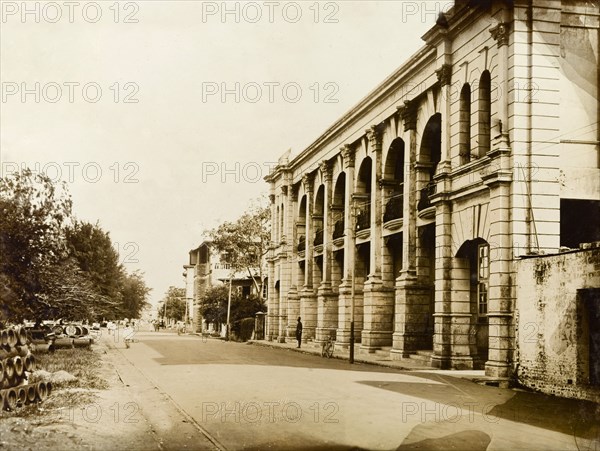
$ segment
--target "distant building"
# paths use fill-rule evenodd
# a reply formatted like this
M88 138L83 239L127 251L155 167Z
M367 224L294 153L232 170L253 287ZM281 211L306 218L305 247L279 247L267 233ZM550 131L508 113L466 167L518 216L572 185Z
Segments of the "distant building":
M566 270L571 259L579 265L572 275L585 293L570 287L568 309L575 308L577 295L587 300L589 318L596 318L600 311L597 295L599 266L584 265L585 254L550 257L528 262L525 257L556 254L562 249L600 240L600 141L598 89L600 74L598 55L600 5L584 1L455 1L455 5L422 38L427 44L298 155L283 158L266 179L270 183L273 245L269 258L268 339L293 338L297 316L303 317L305 339L319 342L332 335L339 346L349 346L352 319L361 351L389 350L390 359L402 359L414 354L428 355L433 367L458 369L483 368L488 376L504 378L526 371L531 380L545 377L533 345L521 342L527 326L520 321L519 310L538 321L530 306L537 301L533 293L518 299L517 295L527 292L523 273L537 274L531 265L561 265ZM538 308L545 313L544 330L553 337L565 329L581 327L581 317L569 310L572 323L559 322L554 304ZM570 375L563 384L599 384L589 373L599 363L588 358L580 363L584 376ZM560 378L561 365L574 362L574 350L564 362L550 350L556 338L548 337L543 346L552 360L554 377ZM518 368L520 345L529 362ZM351 314L353 285L355 289L353 318Z
M199 310L202 296L208 288L220 284L228 284L232 276L232 289L237 291L240 296L258 295L256 285L261 286L260 277L256 274L251 275L243 271L239 271L232 274L230 264L226 262L226 255L221 255L212 248L210 241L204 241L201 245L189 252L189 264L184 266L186 277L186 297L191 305L193 327L195 331L200 332L209 325L204 324ZM266 298L266 288L260 295Z

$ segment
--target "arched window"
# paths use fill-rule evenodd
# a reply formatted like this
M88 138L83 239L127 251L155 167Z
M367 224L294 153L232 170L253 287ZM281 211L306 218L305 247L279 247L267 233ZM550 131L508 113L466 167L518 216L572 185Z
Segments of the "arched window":
M279 228L280 220L280 210L278 205L276 209L275 228L274 239L275 243L279 243L280 237L280 232Z
M479 89L479 110L478 133L479 148L478 153L479 157L485 156L490 150L491 107L491 81L490 72L486 70L481 74Z
M464 164L470 162L470 156L471 138L470 134L471 122L471 91L469 83L465 83L460 93L459 128L459 146L460 164Z
M284 210L284 204L281 204L281 208L280 213L281 213L280 220L280 240L282 240L285 235L285 228L284 226L285 222L284 217L285 219Z

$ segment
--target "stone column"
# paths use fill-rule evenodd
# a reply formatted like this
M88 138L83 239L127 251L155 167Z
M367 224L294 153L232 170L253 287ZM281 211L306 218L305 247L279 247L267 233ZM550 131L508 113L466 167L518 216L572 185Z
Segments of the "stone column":
M339 286L338 309L338 327L336 335L336 342L345 347L349 346L350 340L352 275L352 268L355 263L355 256L356 250L354 234L355 226L355 219L353 213L353 202L352 197L354 192L355 174L355 150L348 145L344 145L340 149L343 159L344 171L346 175L345 192L344 219L345 228L344 243L344 257L342 281Z
M297 284L298 274L298 252L296 244L297 242L297 229L295 219L297 210L298 192L298 188L290 184L288 187L289 201L288 211L286 213L288 224L287 244L288 250L288 261L290 269L291 284L288 291L287 328L287 337L295 340L295 332L297 317L300 316L300 301Z
M401 109L401 113L405 131L409 132L408 154L406 160L409 168L404 185L404 208L402 269L400 275L396 280L395 293L395 317L393 338L392 359L396 360L408 357L413 352L418 351L426 339L425 332L427 319L424 312L429 303L429 288L418 281L416 270L416 257L417 235L416 221L417 209L417 179L414 169L417 163L416 156L417 143L416 122L418 110L418 106L415 101L407 101Z
M288 292L292 282L290 263L288 256L288 246L290 234L290 221L287 219L290 208L289 202L288 181L289 176L287 171L282 170L282 181L280 197L281 201L278 204L284 203L280 212L280 227L277 259L279 268L280 294L280 304L279 308L280 314L278 342L284 343L287 333L288 319Z
M392 291L383 286L381 274L382 248L382 206L383 198L380 183L382 176L382 134L378 127L372 126L367 132L372 159L371 192L370 252L370 271L364 287L364 302L363 306L364 320L362 336L361 351L372 352L382 347L391 345L392 340L392 319L394 304Z
M432 203L436 206L436 224L435 303L432 366L443 369L450 368L452 329L452 316L451 312L452 298L452 211L448 195L451 191L451 181L450 177L451 167L450 124L452 96L451 78L452 68L450 64L444 63L436 73L444 101L442 123L441 160L438 166L438 175L435 176L437 191ZM446 46L450 45L447 41Z
M305 174L302 179L307 197L306 220L306 240L305 263L306 264L304 285L301 294L300 314L303 324L303 341L315 338L315 333L317 317L317 301L313 286L314 245L314 225L313 221L314 193L314 175L310 174Z
M512 264L513 259L510 214L510 200L512 177L512 173L509 169L509 157L510 149L497 148L492 150L490 154L496 164L491 165L490 173L483 177L484 181L490 188L490 264L488 302L488 321L489 333L488 360L485 365L486 375L496 377L510 377L513 359L514 341L513 309L514 301L513 273Z
M331 276L332 264L332 245L333 223L332 196L333 198L332 175L332 171L330 163L324 159L320 166L325 186L323 229L323 267L322 280L317 292L317 299L318 307L317 318L316 341L319 342L326 339L330 336L334 336L337 325L338 305L337 295L332 292Z
M489 174L482 178L490 189L490 268L488 302L488 317L489 337L488 360L485 365L486 375L496 377L511 377L514 347L514 326L513 317L515 293L512 281L514 277L512 263L514 257L511 227L514 223L514 218L511 214L511 193L512 179L511 150L508 138L509 97L505 94L498 103L498 111L501 122L493 133L492 148L489 154L491 161ZM510 25L507 21L509 12L504 10L504 21L489 31L497 42L499 55L498 83L504 93L508 93L509 85L508 50Z

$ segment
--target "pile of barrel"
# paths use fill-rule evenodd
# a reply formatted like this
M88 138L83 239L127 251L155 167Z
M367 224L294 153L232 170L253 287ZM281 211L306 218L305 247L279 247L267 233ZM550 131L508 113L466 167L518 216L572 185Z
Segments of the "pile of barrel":
M20 406L45 400L52 390L51 382L28 383L29 376L36 368L36 359L29 348L26 328L16 326L0 330L0 408L6 410L13 410Z

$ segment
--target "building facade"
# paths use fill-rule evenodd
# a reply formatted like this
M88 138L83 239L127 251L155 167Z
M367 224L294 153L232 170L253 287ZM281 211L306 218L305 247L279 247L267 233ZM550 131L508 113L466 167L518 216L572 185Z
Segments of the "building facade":
M456 2L423 37L426 45L297 156L283 158L269 175L273 243L269 258L267 338L281 341L293 336L298 315L303 318L305 339L319 342L332 335L338 346L349 346L351 321L362 353L388 348L392 359L404 359L417 351L430 351L431 365L441 368L484 368L488 376L509 377L515 372L515 262L525 256L555 253L565 247L577 247L578 242L598 241L598 230L581 217L598 209L600 197L598 26L599 8L583 1L528 1Z
M207 289L216 285L228 283L231 277L232 287L241 297L253 295L266 297L266 288L262 293L258 293L258 287L262 286L259 275L254 275L255 280L243 271L236 271L232 273L232 269L225 256L215 251L210 241L204 241L196 248L189 252L189 263L183 266L186 283L186 300L192 301L191 318L195 332L202 332L211 325L204 324L200 309L202 298Z

